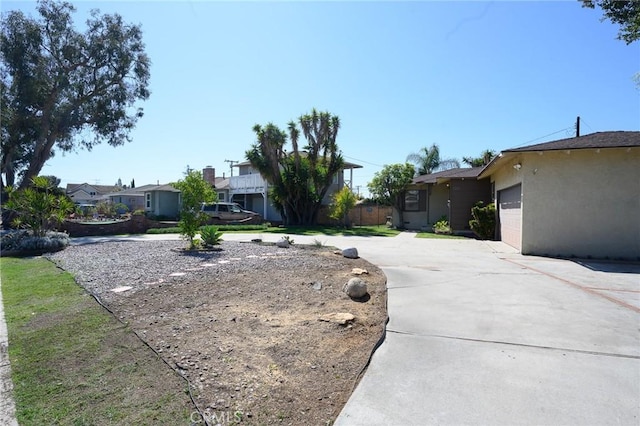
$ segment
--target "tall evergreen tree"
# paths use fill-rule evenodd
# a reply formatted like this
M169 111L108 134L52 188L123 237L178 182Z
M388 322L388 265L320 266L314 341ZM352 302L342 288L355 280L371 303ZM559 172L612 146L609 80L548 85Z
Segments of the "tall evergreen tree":
M28 186L39 173L47 160L57 151L69 152L81 147L91 150L93 146L105 141L113 147L129 142L129 133L142 115L142 108L134 108L137 101L147 99L150 93L148 89L150 61L146 54L140 26L127 24L120 15L102 15L94 9L86 23L87 29L83 34L74 29L72 14L76 9L69 3L52 0L40 0L37 7L39 18L26 17L21 11L11 11L2 17L0 40L0 85L2 101L0 171L4 177L0 182L0 187L18 185L22 188Z

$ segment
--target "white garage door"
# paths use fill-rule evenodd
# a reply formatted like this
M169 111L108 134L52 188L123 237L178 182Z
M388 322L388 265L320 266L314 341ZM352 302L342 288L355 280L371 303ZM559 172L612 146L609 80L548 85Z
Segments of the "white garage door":
M498 192L500 229L501 240L521 251L521 184L516 185Z

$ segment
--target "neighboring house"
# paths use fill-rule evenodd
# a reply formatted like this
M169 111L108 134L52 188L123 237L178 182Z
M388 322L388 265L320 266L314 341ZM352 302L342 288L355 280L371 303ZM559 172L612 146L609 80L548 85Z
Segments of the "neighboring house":
M491 202L491 185L489 179L477 179L483 167L475 168L456 168L416 177L409 189L405 194L403 216L404 223L399 223L398 213L394 209L393 225L402 228L419 230L423 229L430 230L436 222L444 217L449 223L452 231L470 231L471 209L479 200L487 203Z
M502 151L480 174L480 178L490 178L497 203L497 237L525 254L558 256L640 260L640 131L614 131L597 133Z
M80 184L67 184L65 192L75 204L82 205L95 205L101 201L105 201L108 199L107 194L115 192L121 189L120 187L113 185L114 186L96 185L91 185L87 183Z
M224 177L224 172L222 177L217 177L215 173L215 168L210 166L206 166L203 170L203 179L211 184L216 192L218 197L218 201L223 202L227 202L229 195L229 179Z
M239 171L238 176L232 176L228 178L228 186L224 187L228 198L226 201L237 202L245 209L259 213L264 220L275 222L282 221L282 218L269 199L268 188L268 184L258 171L253 168L249 161L234 165ZM332 194L344 187L345 185L350 187L353 180L353 169L362 168L362 166L353 163L345 162L341 171L337 173L323 201L323 205L329 204L331 199ZM345 170L350 170L349 180L345 180L344 175Z
M124 189L124 190L107 194L108 199L110 203L115 204L121 203L127 206L130 212L133 212L137 210L146 210L145 205L145 191L156 188L159 185L145 185L140 187Z
M164 185L146 185L144 192L144 208L145 212L161 217L175 219L178 217L181 203L180 191L170 184Z

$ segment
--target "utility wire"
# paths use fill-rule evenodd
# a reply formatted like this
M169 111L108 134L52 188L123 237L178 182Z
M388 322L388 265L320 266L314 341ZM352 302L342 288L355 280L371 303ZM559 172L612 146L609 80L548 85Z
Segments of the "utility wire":
M346 158L363 163L364 163L375 166L379 167L383 167L385 166L373 163L363 160L351 157L344 155L342 156L345 158Z
M581 118L581 124L585 125L593 132L594 132L593 128Z
M537 138L527 141L516 146L516 147L520 147L531 143L548 137L553 135L571 130L575 130L575 125L572 125L572 126L565 128L562 129L557 131Z

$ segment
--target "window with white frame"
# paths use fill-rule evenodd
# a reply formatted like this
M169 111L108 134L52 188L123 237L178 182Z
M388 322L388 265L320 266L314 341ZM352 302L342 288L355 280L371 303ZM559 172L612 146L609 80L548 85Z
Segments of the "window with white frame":
M146 205L146 209L151 209L151 193L146 193L145 195Z

